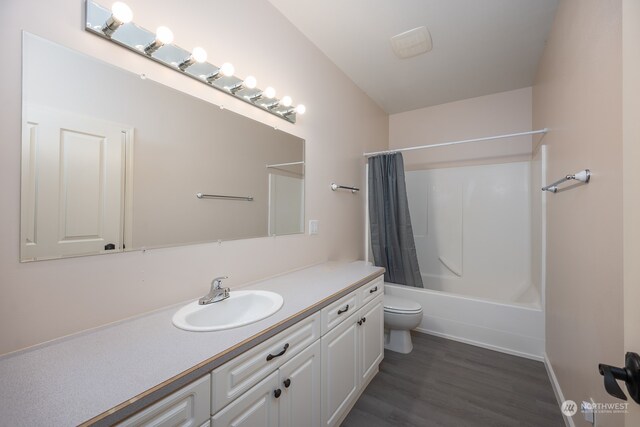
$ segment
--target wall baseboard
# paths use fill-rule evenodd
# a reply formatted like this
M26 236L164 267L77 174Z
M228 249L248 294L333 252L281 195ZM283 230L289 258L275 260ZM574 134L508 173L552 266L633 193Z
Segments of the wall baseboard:
M565 399L561 388L552 366L545 351L544 356L544 364L546 369L555 395L560 408ZM569 417L563 414L564 419L566 427L575 427L575 423L573 417Z
M467 344L495 351L542 362L544 362L544 357L537 355L523 352L486 343L449 334L418 327L414 331L440 337Z

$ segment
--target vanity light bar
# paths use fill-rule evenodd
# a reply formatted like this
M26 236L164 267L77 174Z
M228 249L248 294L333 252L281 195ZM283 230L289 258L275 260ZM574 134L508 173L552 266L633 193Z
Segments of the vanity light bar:
M133 51L223 92L292 123L296 122L297 115L305 114L306 108L302 103L292 108L292 100L289 95L277 100L275 89L268 87L263 90L258 89L255 77L249 76L243 80L234 75L235 70L232 64L226 63L219 67L207 62L207 52L199 46L190 51L184 50L173 43L173 33L168 27L159 26L154 33L132 23L133 12L125 3L117 1L108 9L91 0L86 0L85 29L92 33Z

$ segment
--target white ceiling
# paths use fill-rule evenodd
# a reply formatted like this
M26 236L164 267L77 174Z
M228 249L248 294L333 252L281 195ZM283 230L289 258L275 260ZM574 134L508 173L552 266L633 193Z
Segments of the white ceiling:
M558 0L268 0L362 89L387 112L391 114L468 98L520 88L532 85L539 59L552 23ZM398 59L393 52L389 41L392 36L423 25L429 29L433 42L433 51L408 59Z

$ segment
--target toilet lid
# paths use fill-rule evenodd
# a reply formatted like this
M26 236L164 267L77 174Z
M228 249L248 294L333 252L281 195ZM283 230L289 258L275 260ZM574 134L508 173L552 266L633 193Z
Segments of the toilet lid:
M395 313L416 313L422 311L422 308L420 304L414 301L385 294L383 299L384 307L384 311Z

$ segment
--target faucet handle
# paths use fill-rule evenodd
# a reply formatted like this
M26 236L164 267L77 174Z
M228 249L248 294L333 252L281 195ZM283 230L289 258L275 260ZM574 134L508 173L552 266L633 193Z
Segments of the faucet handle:
M221 287L222 285L222 280L227 279L228 279L228 276L222 276L214 278L211 284L213 287L217 289Z

